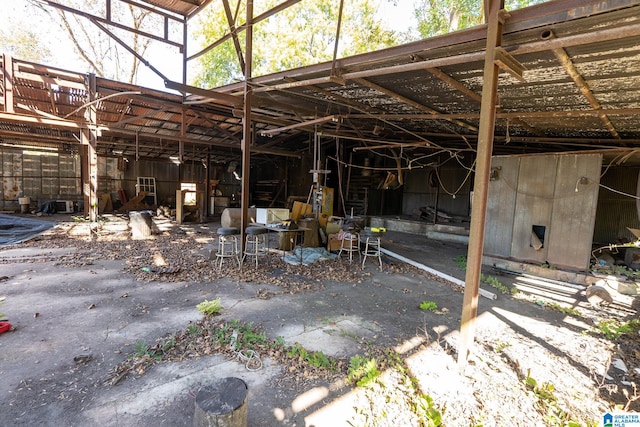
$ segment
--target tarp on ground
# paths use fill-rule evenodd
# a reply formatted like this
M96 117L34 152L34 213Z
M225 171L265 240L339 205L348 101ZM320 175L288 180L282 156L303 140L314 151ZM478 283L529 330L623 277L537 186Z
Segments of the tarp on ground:
M55 222L29 218L19 216L0 214L0 246L19 243L28 240L49 229L55 226Z
M297 247L291 253L287 253L284 257L284 261L293 265L300 265L302 260L302 265L308 265L318 261L333 259L337 258L337 255L329 252L324 247L312 248L303 248ZM302 249L302 255L300 254Z

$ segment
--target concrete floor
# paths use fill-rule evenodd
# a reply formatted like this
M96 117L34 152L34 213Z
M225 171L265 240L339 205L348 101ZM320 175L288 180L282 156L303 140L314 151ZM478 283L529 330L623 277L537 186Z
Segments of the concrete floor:
M416 351L433 337L444 337L455 347L463 294L447 284L416 273L397 273L387 267L401 262L385 256L385 268L380 272L372 261L365 265L366 277L358 284L336 282L327 273L322 289L290 295L282 294L267 300L257 298L255 283L240 283L222 279L209 283L184 283L141 282L124 272L122 260L102 259L87 265L60 262L71 257L77 261L86 253L70 244L60 248L41 239L38 243L0 248L0 295L7 298L0 311L6 314L16 330L0 335L0 425L90 425L113 426L152 425L192 425L195 394L214 379L229 376L242 378L249 386L249 425L346 426L353 411L353 391L343 384L318 382L312 386L300 386L286 382L283 367L265 358L261 371L248 371L241 362L214 355L173 363L158 364L137 379L126 379L115 387L104 383L111 369L134 352L137 340L149 342L183 328L201 316L194 306L203 299L220 297L225 308L223 317L260 324L270 338L282 337L288 345L299 343L309 350L345 358L364 352L363 340L396 348L419 359ZM456 256L466 255L466 245L391 231L384 236L382 247L461 280L465 274L456 264ZM484 315L498 309L535 319L543 315L540 307L501 295L495 300L480 298L479 328L496 329L496 317ZM555 291L559 298L581 306L587 302L579 289L566 288ZM418 305L427 298L448 311L437 315L419 310ZM200 229L201 225L182 224L181 231ZM91 355L91 362L77 363L82 355ZM207 223L205 234L217 227ZM546 312L544 316L561 319L556 314ZM512 285L516 279L504 278Z

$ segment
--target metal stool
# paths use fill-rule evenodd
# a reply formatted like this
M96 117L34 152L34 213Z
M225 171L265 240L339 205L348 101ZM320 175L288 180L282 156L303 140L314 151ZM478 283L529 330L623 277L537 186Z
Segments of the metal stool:
M341 247L337 257L340 257L343 251L347 252L349 257L349 262L351 263L353 259L354 252L357 252L359 256L359 260L363 259L362 258L360 251L359 241L360 237L358 232L351 230L353 231L347 231L343 234L341 242Z
M218 264L218 270L222 267L223 263L226 258L235 257L239 267L241 266L239 255L238 236L240 233L238 228L234 227L222 227L217 230L217 234L219 235L218 244L218 250L216 254L216 264Z
M255 257L255 266L257 269L258 263L258 257L262 255L266 254L266 236L267 230L261 227L256 227L252 226L245 229L246 236L245 241L245 247L241 263L243 264L246 257Z
M380 267L381 272L382 270L381 250L380 242L381 232L374 232L369 229L365 229L364 236L365 240L364 241L365 246L362 252L363 257L362 266L363 269L365 264L368 257L377 257Z

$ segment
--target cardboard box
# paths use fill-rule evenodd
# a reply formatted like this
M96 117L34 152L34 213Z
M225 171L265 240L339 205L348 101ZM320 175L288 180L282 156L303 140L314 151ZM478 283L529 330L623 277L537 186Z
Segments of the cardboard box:
M334 251L338 251L340 250L342 241L338 239L338 233L333 233L335 234L329 234L328 237L327 250L330 252Z
M329 234L328 237L327 250L331 252L332 251L339 251L342 246L342 239L340 238L342 233L335 233L333 234ZM353 249L357 249L359 245L358 240L351 240L351 242ZM345 242L345 248L348 248L348 244L349 243Z

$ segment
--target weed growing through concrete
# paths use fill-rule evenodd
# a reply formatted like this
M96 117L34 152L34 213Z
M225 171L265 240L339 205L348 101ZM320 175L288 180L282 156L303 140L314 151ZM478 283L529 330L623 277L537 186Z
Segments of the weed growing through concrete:
M309 352L305 349L298 343L296 343L287 351L287 355L292 358L297 358L306 361L310 366L318 368L332 369L335 368L335 362L331 359L321 352Z
M152 347L145 342L141 340L136 342L136 348L135 357L139 358L152 359L156 361L162 360L162 352L160 352L154 347Z
M550 302L545 304L545 306L551 309L568 315L573 317L577 317L578 318L583 317L582 313L578 310L572 307L563 306L556 302Z
M370 342L368 356L355 356L348 361L328 356L320 351L308 351L299 342L288 348L282 336L274 340L269 340L259 326L237 320L215 320L209 315L190 325L182 331L172 336L159 338L153 346L141 340L136 343L135 352L124 362L112 371L110 381L113 386L129 375L143 375L150 366L163 362L179 362L191 358L215 354L221 354L231 359L237 359L240 353L253 352L261 357L268 357L289 368L288 372L297 375L301 381L323 378L332 381L347 377L347 382L361 387L372 404L357 409L358 413L352 424L365 426L384 419L385 411L402 409L420 425L437 427L441 425L441 413L430 397L421 393L416 379L412 377L400 355L391 349L376 349Z
M376 358L368 358L364 356L357 355L350 358L347 379L348 383L354 383L361 387L365 387L379 377L380 373L378 369Z
M512 346L512 344L504 342L499 342L495 345L494 350L496 353L500 353L501 352L507 348Z
M505 285L498 279L492 276L484 276L482 273L480 276L480 281L485 284L498 290L503 294L515 293L518 289L513 288L513 291Z
M480 282L485 284L498 290L503 294L510 294L514 295L518 293L518 291L516 287L510 288L503 284L500 280L493 276L485 276L484 274L480 274ZM466 270L467 264L467 257L464 255L460 255L455 258L456 266L462 270Z
M412 416L402 420L405 424L435 427L442 426L442 413L435 405L431 397L421 392L417 379L411 376L410 372L406 367L402 358L397 352L388 349L383 352L376 352L377 357L355 356L350 359L347 380L351 383L355 382L362 390L369 402L369 405L361 405L356 408L357 415L348 424L354 426L386 425L388 405L397 405L406 409Z
M532 391L537 397L541 410L546 411L546 419L549 425L567 427L580 427L581 424L573 420L571 415L567 410L562 407L554 393L555 387L552 383L548 382L538 383L530 374L529 370L525 379L525 384L528 390Z
M217 315L221 313L223 307L220 298L210 301L206 300L198 304L196 307L200 312L207 316Z
M426 300L421 303L419 307L422 310L435 312L438 308L437 304L433 301Z

